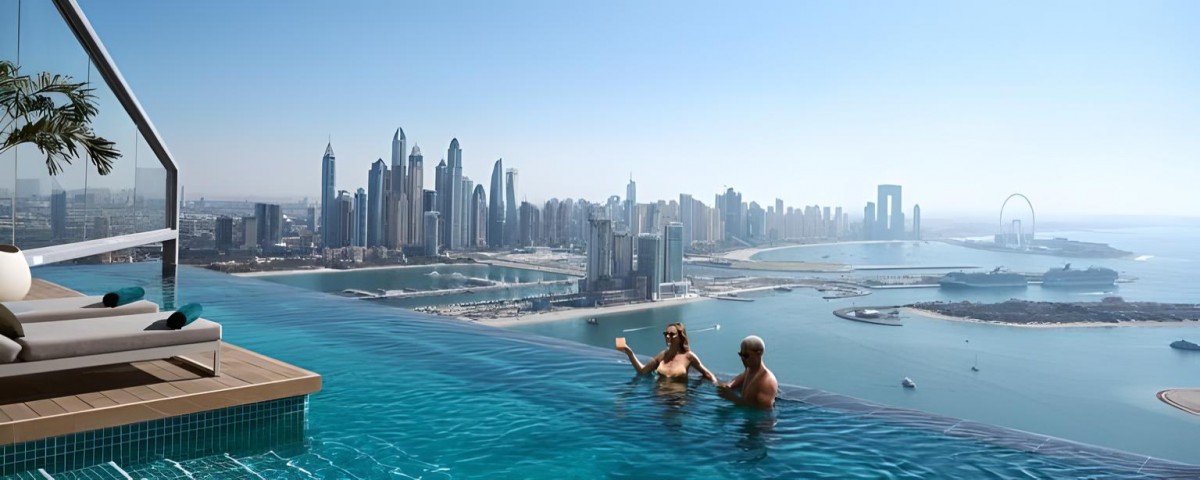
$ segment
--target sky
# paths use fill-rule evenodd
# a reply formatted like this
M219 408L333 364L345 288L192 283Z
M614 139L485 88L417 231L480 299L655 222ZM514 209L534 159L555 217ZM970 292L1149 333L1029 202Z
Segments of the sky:
M1196 179L1200 178L1200 65L1200 1L835 2L799 1L764 2L646 1L563 2L551 0L396 2L81 0L81 5L177 160L188 199L319 198L322 153L329 138L337 155L337 189L365 188L370 162L389 156L392 133L400 126L425 155L427 188L452 137L462 142L465 175L486 185L496 158L519 170L518 196L540 204L551 197L599 200L623 194L630 175L638 183L638 200L673 199L686 192L708 203L727 186L762 204L842 206L857 215L884 182L904 185L904 209L920 202L924 216L997 213L1006 196L1019 191L1032 199L1040 214L1153 214L1195 216Z

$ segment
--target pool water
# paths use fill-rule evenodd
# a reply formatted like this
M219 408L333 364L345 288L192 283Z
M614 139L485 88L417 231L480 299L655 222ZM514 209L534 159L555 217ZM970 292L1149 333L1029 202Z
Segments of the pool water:
M385 477L438 478L1001 478L1146 478L1155 473L1187 472L1178 464L904 410L885 408L845 397L787 386L775 412L768 414L735 409L716 396L713 386L694 382L685 393L660 391L653 379L632 377L630 368L617 351L413 313L409 311L249 278L240 278L193 268L180 268L176 303L201 302L207 318L223 323L225 340L322 374L325 388L310 399L308 440L303 448L277 451L270 446L195 459L166 459L142 465L101 465L55 478L185 478L374 478ZM128 285L144 285L153 299L163 300L157 263L96 266L40 267L34 275L91 294Z

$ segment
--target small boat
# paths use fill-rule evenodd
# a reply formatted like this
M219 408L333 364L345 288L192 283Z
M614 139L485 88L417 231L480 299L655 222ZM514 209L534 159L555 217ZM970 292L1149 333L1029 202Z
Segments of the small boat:
M1200 345L1184 340L1178 340L1170 344L1171 347L1176 349L1185 350L1200 351Z
M794 290L790 287L786 286L779 286L775 287L775 290L781 292L790 292Z
M906 377L902 380L901 384L904 388L913 389L915 389L916 385L915 384L910 378Z
M597 319L593 317L594 318L588 318L586 322L591 325L598 325L598 323Z

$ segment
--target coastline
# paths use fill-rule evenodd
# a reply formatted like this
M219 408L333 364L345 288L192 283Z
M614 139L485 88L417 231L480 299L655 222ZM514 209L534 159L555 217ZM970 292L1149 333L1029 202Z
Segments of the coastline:
M348 269L334 269L323 267L311 269L300 269L269 271L228 273L230 275L242 277L275 276L293 275L312 273L326 273L347 272L375 270L408 269L431 267L470 265L480 265L484 262L477 262L475 263L434 264L412 265L390 265L367 267ZM518 268L528 270L533 270L535 269L515 265L497 265L513 268Z
M859 240L855 241L850 241L795 244L767 247L757 247L740 249L724 253L720 257L730 260L737 260L751 262L756 261L751 258L759 253L790 248L801 247L809 247L839 245L868 244L903 242L908 242L905 240Z
M1184 389L1170 389L1159 391L1156 396L1161 401L1169 405L1194 415L1200 415L1200 389Z
M944 315L933 311L909 307L902 307L903 312L936 320L944 320L967 323L1010 327L1044 329L1049 328L1093 328L1106 327L1113 328L1136 327L1189 327L1200 326L1200 321L1163 322L1157 321L1144 321L1115 323L1099 322L1046 323L1021 324L995 321L985 321L976 319Z
M473 319L458 317L464 320L496 327L506 327L516 325L539 323L582 318L618 313L622 313L681 305L702 301L713 300L712 298L703 296L692 296L658 301L589 308L571 308L546 312L534 313L513 317L490 319Z

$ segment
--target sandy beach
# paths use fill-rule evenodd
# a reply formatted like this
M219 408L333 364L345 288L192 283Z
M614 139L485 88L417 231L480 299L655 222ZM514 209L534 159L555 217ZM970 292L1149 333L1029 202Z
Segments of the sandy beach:
M333 269L322 267L311 269L302 269L271 271L250 272L230 273L230 275L244 277L270 276L283 275L290 275L314 273L329 273L359 271L378 270L407 269L429 267L436 267L466 265L476 265L480 263L461 263L457 264L436 264L414 265L392 265L368 267L349 269ZM514 267L516 268L533 269L525 267Z
M482 324L499 327L504 327L519 324L538 323L604 315L680 305L702 301L713 300L709 297L697 296L670 299L654 302L649 302L590 308L572 308L505 318L469 320Z
M1111 328L1124 327L1181 327L1200 326L1200 321L1167 322L1151 321L1111 323L1103 322L1044 323L1019 324L993 321L985 321L976 319L948 316L932 311L909 307L905 307L901 310L907 313L922 316L931 319L1000 326L1024 328L1092 328L1107 327Z
M1157 392L1157 397L1165 403L1194 415L1200 415L1200 389L1170 389Z
M729 260L754 261L752 257L759 253L771 251L799 247L810 247L836 245L863 244L886 243L892 243L898 241L886 240L866 240L862 241L855 241L833 242L819 243L797 244L791 244L778 246L754 248L747 248L731 251L720 256Z

